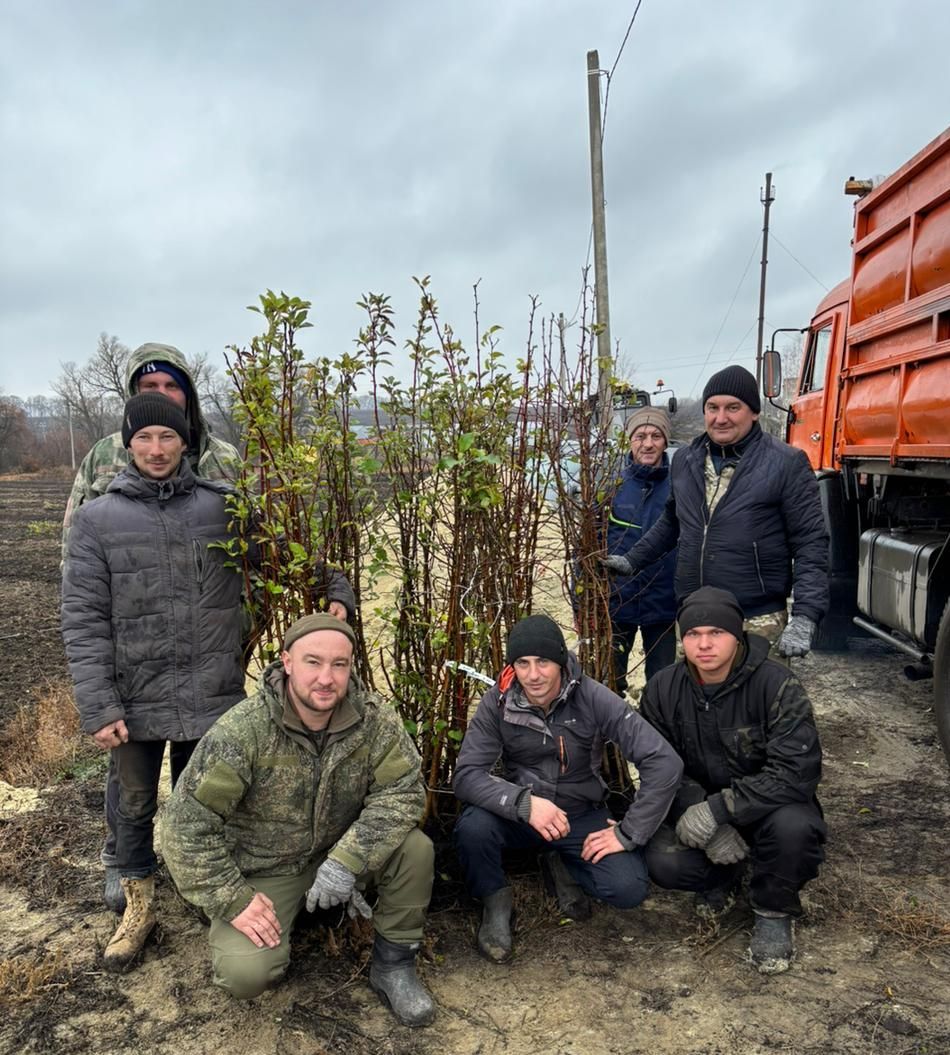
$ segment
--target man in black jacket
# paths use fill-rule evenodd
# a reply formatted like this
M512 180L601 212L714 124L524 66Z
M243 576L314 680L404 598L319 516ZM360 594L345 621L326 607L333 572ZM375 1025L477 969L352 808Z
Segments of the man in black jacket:
M696 891L696 910L702 915L715 915L730 908L742 863L748 857L751 867L749 894L755 917L750 956L761 974L787 971L793 953L792 918L801 914L800 889L815 876L824 857L826 830L816 793L821 774L821 750L810 703L800 682L784 665L767 658L769 643L757 635L743 633L743 612L730 592L705 586L686 598L677 618L686 658L660 672L647 685L641 699L641 713L681 755L686 770L667 818L645 852L651 879L662 887Z
M670 494L662 516L646 535L625 554L604 557L604 565L614 574L636 575L678 544L675 591L680 601L702 585L731 590L745 612L747 629L764 635L781 656L803 656L810 650L817 626L829 606L828 578L829 542L815 477L805 453L763 432L758 423L760 400L753 375L737 364L713 374L702 393L706 430L672 460ZM787 619L787 598L794 592L791 620Z
M505 962L511 953L512 890L502 869L502 850L535 848L555 852L549 866L563 890L573 884L579 900L587 894L620 908L633 908L647 896L648 884L642 849L665 816L682 773L682 764L668 743L632 708L608 688L583 674L575 657L568 653L561 629L549 616L538 614L521 619L512 629L507 646L507 664L495 685L483 696L462 743L454 775L455 796L467 804L455 827L455 842L469 893L482 901L483 913L477 939L479 951L493 962ZM611 819L605 805L606 787L599 771L604 740L612 740L639 771L641 782L637 797L619 824ZM501 776L493 772L500 757Z

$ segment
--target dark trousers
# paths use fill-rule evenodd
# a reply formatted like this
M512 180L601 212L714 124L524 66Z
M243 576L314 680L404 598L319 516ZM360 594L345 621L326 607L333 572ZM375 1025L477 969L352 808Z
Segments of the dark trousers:
M750 897L753 907L796 915L801 915L800 889L816 875L825 855L823 847L827 830L820 811L814 804L793 804L779 807L753 825L745 826L734 825L750 847L749 862L751 866ZM743 866L719 866L712 863L702 850L689 848L679 842L672 827L664 823L646 847L646 859L650 877L658 886L669 889L704 891L728 884Z
M111 750L110 767L107 782L105 811L109 831L102 855L103 863L117 866L121 876L139 878L152 874L158 865L153 846L153 822L158 803L158 787L166 740L130 741ZM198 741L170 742L171 779L173 788L191 755Z
M477 806L467 805L455 824L454 839L467 888L472 897L483 898L509 885L502 864L502 851L520 849L557 850L571 874L588 895L619 908L634 908L644 900L649 890L647 871L642 851L638 850L607 855L596 864L582 860L581 852L586 835L608 827L608 811L602 807L569 818L571 830L564 838L549 843L526 822L508 820Z
M627 689L627 671L630 655L638 629L641 633L643 649L645 656L645 678L648 682L657 672L675 662L676 642L674 624L667 622L640 626L633 624L611 624L612 633L613 669L617 692L621 694Z

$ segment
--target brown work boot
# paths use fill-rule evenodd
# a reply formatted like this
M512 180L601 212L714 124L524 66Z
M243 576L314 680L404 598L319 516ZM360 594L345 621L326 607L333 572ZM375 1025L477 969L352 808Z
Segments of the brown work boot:
M106 969L117 972L125 969L140 952L156 922L154 903L155 880L153 875L143 878L122 878L121 883L126 899L126 908L119 926L104 951L103 964Z

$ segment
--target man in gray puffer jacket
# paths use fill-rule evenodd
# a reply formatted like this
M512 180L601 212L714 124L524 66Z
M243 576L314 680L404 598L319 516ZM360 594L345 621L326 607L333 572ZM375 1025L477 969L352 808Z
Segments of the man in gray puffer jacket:
M70 530L63 576L62 629L82 727L103 750L111 750L119 781L116 861L127 902L123 920L104 953L105 966L120 970L138 954L155 922L153 826L159 777L166 740L171 742L172 781L176 781L198 740L214 721L243 697L241 578L228 564L224 550L215 546L230 535L225 497L232 490L228 484L196 478L184 456L190 431L183 411L163 396L140 393L126 403L121 434L131 461L115 478L102 498L79 507ZM332 613L342 618L354 607L353 593L342 573L321 569Z

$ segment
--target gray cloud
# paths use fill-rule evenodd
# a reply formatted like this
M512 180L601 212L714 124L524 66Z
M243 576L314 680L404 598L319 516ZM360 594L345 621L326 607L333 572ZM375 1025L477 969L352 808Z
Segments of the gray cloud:
M585 51L597 46L602 66L613 64L634 3L519 2L311 4L99 2L7 2L0 48L0 388L23 396L46 391L62 360L85 360L103 329L131 344L156 339L215 354L255 333L258 319L243 309L267 286L313 299L315 328L303 338L306 349L333 354L349 346L361 322L355 301L368 290L390 293L407 337L416 298L411 275L431 274L442 313L464 339L472 334L472 284L481 279L482 323L500 322L511 358L523 353L530 293L540 295L545 312L575 312L590 230ZM803 325L824 291L783 247L830 286L846 274L852 205L840 193L846 176L889 173L947 123L944 46L950 15L939 0L919 0L912 13L881 0L855 8L810 0L764 9L749 0L717 5L694 0L645 0L610 88L605 143L612 333L643 384L661 373L685 395L700 382L704 362L752 361L758 283L759 188L770 169L777 185L769 279L768 326ZM726 313L751 253L754 257L727 318Z

